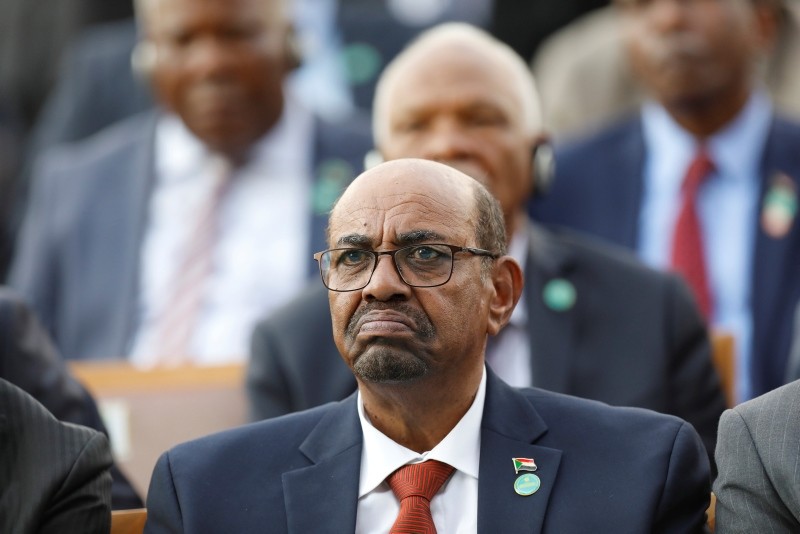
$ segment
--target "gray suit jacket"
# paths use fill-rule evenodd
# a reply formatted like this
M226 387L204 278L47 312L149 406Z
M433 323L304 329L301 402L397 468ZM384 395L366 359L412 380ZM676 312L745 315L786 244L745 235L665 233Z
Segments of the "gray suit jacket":
M709 455L713 455L717 422L726 405L711 360L707 333L685 285L675 277L646 268L624 250L594 243L568 231L547 230L537 225L529 225L530 251L525 266L525 294L530 330L532 386L622 406L636 406L676 415L692 423L703 439ZM253 419L268 418L341 399L356 389L355 380L333 344L327 292L319 281L309 291L259 324L254 332L248 376L248 388ZM575 305L561 311L550 306L542 295L549 282L560 279L568 281L576 289Z
M110 529L111 477L108 470L112 462L109 444L105 436L88 428L58 421L42 406L22 390L0 378L0 532L12 534L33 533L74 534L106 534Z
M154 136L157 114L147 113L129 118L77 144L55 149L46 156L35 173L30 201L10 276L10 284L26 296L66 359L100 359L124 356L138 327L140 249L148 222L148 213L154 181ZM332 125L317 121L312 144L315 193L342 190L359 170L364 153L370 146L369 139L357 125ZM309 212L311 233L308 275L313 273L312 253L323 248L327 216L326 207Z
M37 319L22 300L12 291L0 285L0 378L9 382L29 394L59 420L95 429L106 435L108 434L95 402L89 393L70 373L65 362L54 346ZM112 479L112 508L117 509L141 508L144 504L123 473L114 464L111 468Z
M716 530L717 534L762 532L777 533L800 533L800 381L795 381L725 412L721 418L716 456L719 472L714 488L717 499L716 510Z

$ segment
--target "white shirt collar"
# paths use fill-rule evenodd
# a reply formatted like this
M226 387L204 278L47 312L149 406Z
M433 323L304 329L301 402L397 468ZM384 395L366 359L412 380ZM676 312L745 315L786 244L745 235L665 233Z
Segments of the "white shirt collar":
M716 176L721 176L728 180L742 181L746 183L759 174L759 167L772 117L772 107L768 96L761 89L753 92L741 112L727 125L707 140L708 149L717 169ZM681 171L676 174L681 179L685 169L694 156L698 145L698 140L678 124L663 107L651 101L645 104L642 109L642 120L644 135L647 146L659 148L649 151L650 157L658 159L652 163L652 168L676 168Z
M477 479L479 470L481 426L485 399L486 381L486 371L484 367L481 381L474 400L471 406L461 419L445 438L430 451L420 454L398 444L374 427L365 412L360 392L358 394L358 412L363 435L363 447L359 488L359 499L381 485L390 474L403 465L434 459L446 463L469 476Z
M209 150L203 142L193 134L177 115L167 112L160 118L156 128L156 168L158 179L163 183L171 183L191 179L204 172L204 166L220 157ZM280 165L289 159L293 160L297 159L297 149L311 144L305 141L313 130L313 115L285 90L285 92L283 113L277 123L263 136L255 142L249 154L247 166L267 164Z

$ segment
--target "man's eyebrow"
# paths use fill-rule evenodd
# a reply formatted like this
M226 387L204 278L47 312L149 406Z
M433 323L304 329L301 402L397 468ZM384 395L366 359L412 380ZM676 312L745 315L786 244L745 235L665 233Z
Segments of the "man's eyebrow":
M371 244L371 240L367 236L360 234L349 234L339 238L336 242L337 246L349 246L361 248L368 248Z
M444 239L442 235L434 231L428 230L416 230L414 231L398 234L397 239L398 245L409 245L426 242L440 242Z

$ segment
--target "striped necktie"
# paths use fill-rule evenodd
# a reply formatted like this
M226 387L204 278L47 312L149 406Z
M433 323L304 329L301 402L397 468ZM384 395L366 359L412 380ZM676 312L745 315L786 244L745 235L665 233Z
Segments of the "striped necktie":
M436 534L436 530L430 510L430 501L453 472L454 467L438 461L431 460L422 463L405 465L394 472L386 479L388 484L400 502L400 510L397 518L391 529L389 534Z
M157 365L173 366L188 362L191 354L191 343L196 324L213 270L213 262L218 236L220 214L224 199L231 183L232 168L229 162L219 159L214 162L216 169L214 183L205 201L197 212L194 226L187 239L179 267L176 269L171 291L157 328L156 351Z

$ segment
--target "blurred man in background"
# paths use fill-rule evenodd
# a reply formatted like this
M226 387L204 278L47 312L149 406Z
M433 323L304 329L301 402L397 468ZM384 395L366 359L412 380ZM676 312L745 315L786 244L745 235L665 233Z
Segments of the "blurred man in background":
M324 211L352 176L367 139L340 128L334 131L284 94L284 80L299 61L283 0L142 0L137 7L145 37L141 52L160 110L121 122L82 143L51 153L35 171L32 197L11 275L12 284L28 297L66 358L96 359L128 356L142 366L227 363L243 360L252 325L257 318L294 295L312 272L306 257L323 243Z
M759 80L758 68L774 40L777 22L773 3L760 0L700 1L648 0L618 0L632 70L650 96L638 115L557 151L558 171L551 194L534 202L534 217L582 230L634 250L650 266L678 271L687 279L710 326L733 333L737 347L737 398L742 401L784 384L795 307L800 299L800 223L797 216L800 187L800 127L777 116Z

